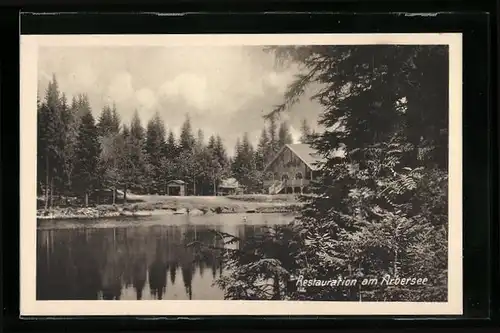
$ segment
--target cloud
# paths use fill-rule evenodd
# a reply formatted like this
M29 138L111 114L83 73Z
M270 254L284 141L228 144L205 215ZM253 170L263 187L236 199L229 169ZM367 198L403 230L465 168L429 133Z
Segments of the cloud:
M210 106L207 96L207 81L205 77L191 73L182 73L173 79L162 84L159 89L159 95L168 98L177 98L181 99L189 105L201 110L203 110Z
M283 72L279 72L271 71L265 78L264 83L269 87L276 90L277 92L281 94L285 92L288 86L293 80L293 73L289 71Z
M135 92L133 86L131 73L127 72L120 72L114 76L109 85L107 90L107 94L111 100L115 101L117 104L122 103L128 100L135 95Z
M149 109L147 110L153 109L156 105L157 107L157 98L154 92L151 90L147 88L142 88L136 92L135 96L137 101L138 101L139 109Z
M79 86L83 89L87 89L95 85L97 80L97 77L92 68L89 64L80 64L74 68L74 70L69 73L67 82L65 82L65 85L72 86Z
M252 141L256 142L264 124L262 116L283 101L283 94L297 72L296 67L275 68L273 55L262 51L261 47L199 47L74 47L44 48L39 51L38 81L41 98L54 72L62 90L69 98L83 92L88 95L94 114L98 114L104 105L114 103L124 122L130 122L135 109L145 125L157 110L169 129L179 134L179 129L187 113L191 116L192 124L195 131L199 128L204 129L206 137L213 133L219 134L231 150L237 138L247 131ZM313 125L321 109L317 104L311 102L305 97L281 118L298 128L302 119L307 117Z

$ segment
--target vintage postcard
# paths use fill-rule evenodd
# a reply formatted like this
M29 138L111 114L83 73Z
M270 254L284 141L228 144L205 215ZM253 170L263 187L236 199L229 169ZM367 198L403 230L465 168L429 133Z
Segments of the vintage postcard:
M460 34L182 35L21 35L21 259L21 315L160 315L164 316L247 315L439 315L462 314L462 38Z

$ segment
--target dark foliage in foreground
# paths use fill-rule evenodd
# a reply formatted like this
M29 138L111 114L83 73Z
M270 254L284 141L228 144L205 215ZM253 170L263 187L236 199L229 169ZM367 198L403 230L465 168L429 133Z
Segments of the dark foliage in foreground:
M447 203L448 179L447 161L448 143L448 51L446 46L381 46L307 46L270 48L284 64L290 61L299 63L303 70L286 94L284 103L276 108L271 114L282 112L298 100L311 82L323 87L315 97L325 109L320 121L327 129L324 133L310 135L309 140L327 160L322 166L323 178L314 187L314 197L304 198L306 205L299 218L290 225L271 228L239 245L239 249L225 250L225 259L233 271L216 282L225 289L227 299L285 299L395 301L447 301L448 231ZM360 281L371 278L381 279L386 274L401 278L426 278L430 281L424 286L395 286L319 287L308 287L304 290L294 290L293 280L300 276L309 279L356 278ZM238 242L233 236L225 235L227 245ZM342 150L345 155L340 158L331 153Z

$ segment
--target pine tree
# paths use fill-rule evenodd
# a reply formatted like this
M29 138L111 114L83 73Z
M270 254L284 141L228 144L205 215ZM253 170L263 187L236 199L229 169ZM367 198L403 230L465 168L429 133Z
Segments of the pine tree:
M245 132L241 140L237 140L235 156L233 161L232 170L234 176L240 183L246 187L248 191L254 191L258 189L260 184L260 174L257 172L255 156L255 150L250 142L248 137L248 133Z
M307 121L308 120L304 118L302 121L301 126L301 133L300 142L303 143L308 143L309 141L310 136L312 135L312 131Z
M63 185L65 192L69 194L72 188L71 180L75 161L75 152L78 134L78 123L76 119L75 108L75 101L73 98L71 106L67 105L66 95L62 94L61 99L61 116L62 118L64 138L62 144Z
M196 146L196 149L199 150L203 149L205 145L204 136L203 130L201 129L200 128L197 132L197 138L195 142Z
M137 110L133 116L130 127L130 133L125 144L127 145L128 158L126 162L126 167L129 171L129 176L125 185L125 191L132 188L141 192L145 192L143 186L147 172L147 164L145 152L145 131L141 123Z
M278 135L278 150L280 149L287 144L291 144L293 143L293 139L290 132L288 123L285 121L286 122L282 122L279 126Z
M168 137L167 141L166 146L167 153L166 154L169 159L172 159L177 157L178 153L178 149L176 140L173 131L170 131Z
M223 175L227 176L228 169L229 165L228 155L222 139L219 134L218 136L217 134L215 141L214 152L217 157L217 160L221 166Z
M267 133L266 128L263 128L259 140L256 152L256 166L258 170L263 171L265 166L266 166L270 159L270 148L269 150L270 141Z
M277 52L302 63L309 72L298 78L287 94L287 100L275 110L279 113L291 105L308 82L319 82L324 88L316 98L326 108L319 123L328 129L323 133L313 135L312 144L326 160L322 170L323 177L313 190L318 195L307 201L298 224L308 236L306 249L296 260L307 267L297 272L305 277L328 278L334 273L345 277L371 277L386 274L393 276L435 276L432 286L410 289L402 287L381 290L377 287L349 290L344 293L324 289L309 293L313 299L382 300L400 301L405 300L433 301L446 299L446 232L447 225L445 204L446 200L447 172L445 159L447 147L446 135L448 112L447 96L448 82L447 49L442 46L381 46L325 46L277 48ZM338 149L344 150L348 160L331 154ZM427 207L431 207L436 214L431 214ZM439 259L434 253L441 253ZM325 65L317 66L318 61Z
M270 150L270 154L273 155L278 152L279 148L278 135L278 128L277 117L275 113L272 113L268 118L269 122L268 129L268 133Z
M217 187L223 177L227 176L228 168L228 160L227 156L221 137L211 135L208 141L206 159L207 157L206 166L208 170L207 175L211 182L213 186L212 191L214 195L217 195Z
M121 120L120 116L117 111L115 102L113 104L111 112L111 120L110 129L112 133L117 134L120 132Z
M38 162L39 164L38 173L39 178L45 179L44 185L45 193L45 209L52 205L53 196L55 187L63 183L63 148L65 135L60 95L57 79L54 75L48 86L46 93L45 100L40 106L38 113Z
M111 188L113 192L112 197L112 203L114 204L116 200L116 192L122 181L122 174L120 167L122 160L124 141L122 136L120 133L120 118L117 112L115 103L112 109L108 106L105 106L102 111L97 125L101 146L101 152L98 169L99 179L99 188Z
M181 130L179 142L180 149L184 151L191 151L194 147L195 143L195 139L193 134L192 132L191 121L189 115L186 115L186 119L181 128Z
M89 196L96 188L98 179L98 169L99 157L101 152L101 148L98 135L98 130L91 112L88 109L87 113L82 116L79 128L75 156L76 154L76 161L74 175L74 182L77 192L85 196L85 204L87 207Z
M100 137L105 137L109 135L112 132L113 120L112 112L109 106L104 106L101 113L97 123L97 127L99 132Z
M153 118L149 121L147 125L145 145L145 151L147 155L147 160L149 164L150 176L150 182L157 193L161 188L165 186L165 180L163 179L162 165L166 162L162 160L165 158L165 136L166 134L164 122L160 117L158 113L156 113Z

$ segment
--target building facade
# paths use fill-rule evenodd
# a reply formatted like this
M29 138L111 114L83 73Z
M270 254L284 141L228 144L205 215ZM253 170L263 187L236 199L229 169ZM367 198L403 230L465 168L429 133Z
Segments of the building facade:
M180 180L172 180L167 183L167 189L166 194L169 196L185 196L186 192L186 185L184 181Z
M264 190L270 194L297 193L302 193L307 192L311 181L317 179L319 175L319 167L318 163L322 162L323 160L312 147L307 144L287 144L277 153L264 169Z

